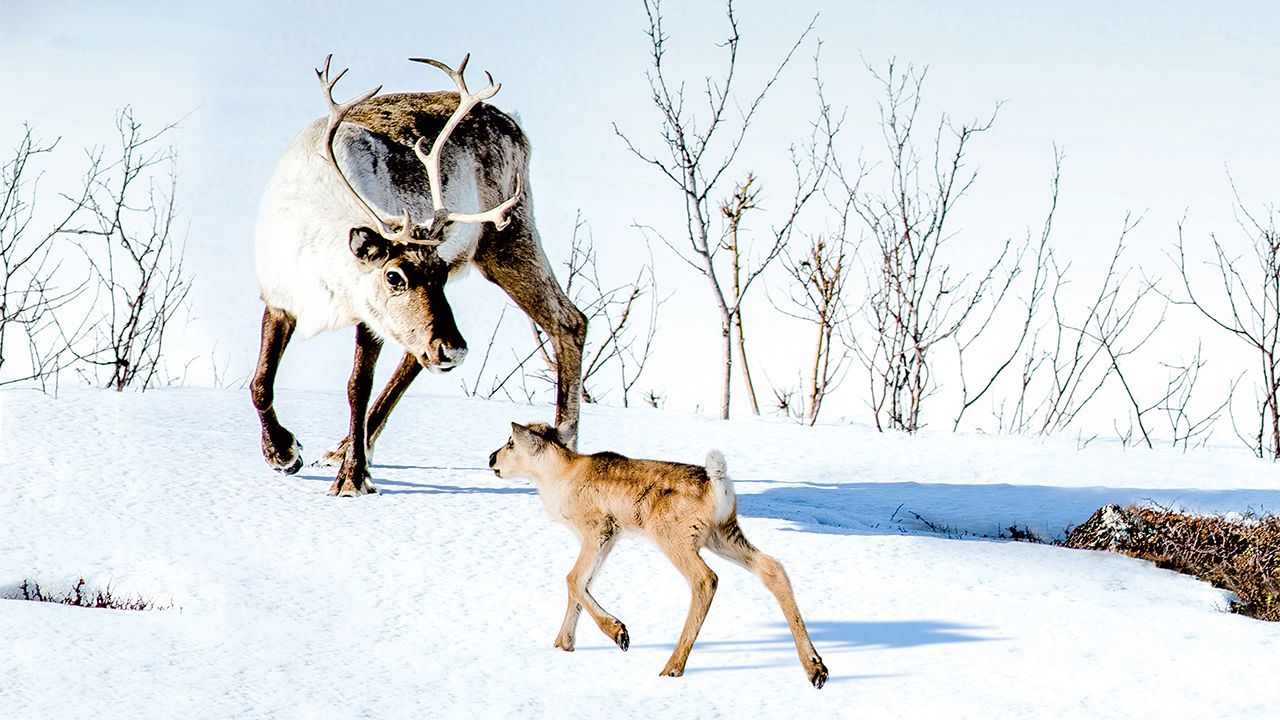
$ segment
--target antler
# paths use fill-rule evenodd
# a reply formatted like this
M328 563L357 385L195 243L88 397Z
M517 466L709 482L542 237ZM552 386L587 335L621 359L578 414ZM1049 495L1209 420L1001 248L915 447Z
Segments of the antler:
M375 225L382 236L394 242L414 242L413 235L414 226L407 208L404 212L399 231L394 231L354 188L336 161L333 144L338 128L346 115L353 107L377 94L381 90L379 86L343 104L339 104L334 100L333 91L337 83L346 73L347 69L343 70L330 80L330 66L332 54L326 56L323 68L314 70L324 90L329 109L329 117L325 135L324 156L329 165L333 168L344 187L364 210Z
M489 85L473 95L469 90L463 76L469 59L469 52L461 61L456 71L440 61L426 58L410 58L411 61L429 64L441 70L455 82L459 91L459 104L434 141L430 151L424 153L422 148L425 138L420 138L414 145L415 154L426 167L435 215L430 237L435 237L445 222L490 223L498 230L504 229L511 220L505 215L519 200L522 194L522 179L517 173L515 193L504 202L486 212L473 214L456 213L448 211L444 204L440 171L440 154L445 141L461 121L475 105L494 96L501 89L501 84L494 82L492 76L486 71Z

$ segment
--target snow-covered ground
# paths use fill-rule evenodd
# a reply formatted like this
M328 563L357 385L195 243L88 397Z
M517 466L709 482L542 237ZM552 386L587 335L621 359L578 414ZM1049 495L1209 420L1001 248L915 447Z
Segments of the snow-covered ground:
M162 390L139 395L77 390L53 399L21 389L0 394L0 595L11 595L24 578L63 591L79 579L182 608L142 614L0 600L0 717L90 716L132 718L283 717L1266 717L1280 709L1280 627L1229 614L1224 593L1193 579L1120 556L1004 541L953 539L926 532L918 517L955 532L994 535L1015 522L1051 538L1107 502L1153 501L1207 512L1280 509L1280 469L1236 452L1127 451L1114 445L944 434L886 435L861 426L800 427L775 419L722 422L647 410L587 407L583 421L583 448L699 462L711 446L726 451L748 537L784 562L831 680L820 692L806 683L777 605L755 578L710 556L721 585L683 679L657 677L679 633L689 598L683 580L657 551L640 539L622 542L592 588L597 599L629 626L633 645L625 654L584 620L572 655L551 647L565 603L563 578L577 553L571 533L547 520L530 486L498 479L483 466L514 420L546 419L548 408L417 395L402 402L375 455L379 496L344 500L325 496L331 472L308 467L295 477L277 476L259 459L257 421L244 391ZM347 417L341 393L281 393L277 407L312 459L343 433Z

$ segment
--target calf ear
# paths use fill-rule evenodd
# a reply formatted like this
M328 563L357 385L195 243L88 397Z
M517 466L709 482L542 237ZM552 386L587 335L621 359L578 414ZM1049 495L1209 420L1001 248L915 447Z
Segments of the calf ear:
M388 257L388 241L379 234L368 227L358 227L351 229L349 236L349 246L354 256L361 261L370 262L376 262Z
M512 436L517 445L534 452L540 451L546 443L546 441L527 427L516 423L512 423Z

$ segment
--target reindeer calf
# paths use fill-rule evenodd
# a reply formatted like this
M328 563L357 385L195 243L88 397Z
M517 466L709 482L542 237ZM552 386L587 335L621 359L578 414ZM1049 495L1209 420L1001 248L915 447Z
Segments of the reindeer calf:
M570 652L574 649L574 634L581 608L585 608L602 631L625 651L631 642L625 625L598 605L588 588L622 530L638 531L651 538L691 584L692 602L678 643L661 675L675 677L683 674L687 659L708 611L717 586L717 577L698 554L703 547L755 573L775 596L788 621L802 666L814 687L822 688L829 674L809 638L785 570L777 560L760 552L744 536L736 518L736 498L721 452L710 451L705 467L671 462L631 459L612 452L582 455L570 450L555 429L541 422L525 426L513 422L510 440L490 456L489 465L500 478L525 477L533 479L548 515L576 531L582 543L580 554L568 577L568 608L554 646Z

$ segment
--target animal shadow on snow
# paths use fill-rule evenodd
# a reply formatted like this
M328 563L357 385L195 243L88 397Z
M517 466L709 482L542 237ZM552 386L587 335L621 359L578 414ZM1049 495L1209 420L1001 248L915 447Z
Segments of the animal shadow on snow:
M882 483L783 483L757 480L745 481L738 494L739 515L750 518L768 518L790 521L796 531L830 534L865 535L928 533L957 537L1002 538L1010 526L1027 527L1045 540L1061 539L1069 528L1084 522L1098 508L1109 503L1172 506L1208 513L1253 510L1259 512L1280 510L1280 490L1204 490L1184 488L1063 487L1036 485L920 483L910 482Z
M414 482L391 479L379 476L375 469L373 476L375 485L381 495L394 495L425 494L427 495L446 494L535 495L536 489L529 487L499 487L467 486ZM334 482L332 476L314 475L298 475L300 479L330 483ZM409 466L381 466L385 469L414 469Z
M896 621L873 621L816 620L805 622L814 644L825 654L830 651L900 649L932 645L991 641L996 639L978 634L983 628L955 623L926 620ZM699 640L695 645L685 674L791 667L795 662L795 652L793 640L785 623L770 623L772 634L728 640ZM710 655L743 652L766 655L769 660L749 665L725 665L706 659ZM841 675L837 670L827 682L873 679L884 675ZM674 648L674 643L655 643L631 646L635 648L651 648L669 651ZM584 650L612 651L613 646L583 647Z

